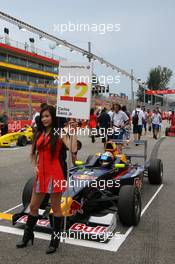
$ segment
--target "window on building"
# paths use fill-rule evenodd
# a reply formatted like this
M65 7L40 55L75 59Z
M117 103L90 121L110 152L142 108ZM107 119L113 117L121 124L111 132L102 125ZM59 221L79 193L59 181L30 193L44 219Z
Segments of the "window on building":
M25 74L21 74L20 77L21 77L21 81L26 81L27 82L28 80L28 76Z
M20 65L20 59L17 57L10 55L8 57L8 62L12 63L13 64Z
M9 78L12 80L20 80L20 74L15 72L9 72Z
M0 53L0 61L7 61L7 55L4 53Z
M0 78L5 78L7 75L7 71L3 69L0 69Z
M26 67L27 65L27 60L25 59L20 58L19 61L21 66L22 66Z

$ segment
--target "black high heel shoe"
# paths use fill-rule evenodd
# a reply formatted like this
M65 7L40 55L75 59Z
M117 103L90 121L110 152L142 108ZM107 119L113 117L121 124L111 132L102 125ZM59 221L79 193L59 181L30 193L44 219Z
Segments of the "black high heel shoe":
M32 246L34 243L34 234L32 230L32 232L26 229L25 228L24 234L22 240L23 241L18 242L16 245L17 248L23 248L27 246L29 241L31 241Z
M54 217L53 228L53 229L51 237L50 243L47 250L46 249L46 254L51 254L55 252L56 252L57 248L59 247L61 234L62 227L63 221L63 217Z
M29 214L28 219L25 227L24 234L22 240L23 241L18 242L16 245L17 248L23 248L27 246L29 241L31 241L32 246L34 243L34 236L33 229L38 219L38 217L30 215Z

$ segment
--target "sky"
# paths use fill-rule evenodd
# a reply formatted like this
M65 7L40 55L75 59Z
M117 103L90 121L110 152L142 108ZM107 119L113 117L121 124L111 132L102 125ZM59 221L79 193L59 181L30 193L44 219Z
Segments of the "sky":
M32 0L28 1L20 0L0 0L0 7L1 11L6 13L56 36L80 47L87 49L89 40L92 44L92 52L104 58L110 62L130 72L132 68L135 76L143 81L146 81L150 69L159 65L169 67L173 72L173 76L171 80L170 87L175 89L174 67L175 63L174 58L175 37L174 33L175 17L174 13L175 7L175 0L169 0L164 1L160 0L107 0L90 0L86 1L80 0L69 1L51 0ZM48 47L53 44L48 41L39 40L38 36L31 34L33 33L19 31L18 28L0 19L0 35L3 35L3 28L8 27L10 31L10 37L15 40L22 42L28 41L29 37L34 37L36 47L50 51L52 50ZM55 31L54 29L62 24L68 25L70 23L77 25L82 24L89 24L90 29L93 23L99 28L101 24L105 24L105 28L109 24L119 24L120 31L105 32L105 34L100 34L100 31L89 31L83 32L77 31L71 32L69 31L65 32ZM109 91L117 93L123 92L130 95L131 88L130 79L121 76L119 84L113 83ZM86 61L85 58L78 54L72 54L67 48L61 47L56 47L53 52L64 57L71 61ZM100 75L111 75L115 77L117 73L99 64L94 64L94 71ZM138 85L134 84L134 91L137 91Z

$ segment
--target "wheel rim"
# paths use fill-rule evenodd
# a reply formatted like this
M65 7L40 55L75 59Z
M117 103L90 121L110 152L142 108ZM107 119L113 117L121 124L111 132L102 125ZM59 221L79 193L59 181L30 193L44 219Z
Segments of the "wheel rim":
M26 145L26 141L27 140L23 139L22 144L22 146L25 146Z

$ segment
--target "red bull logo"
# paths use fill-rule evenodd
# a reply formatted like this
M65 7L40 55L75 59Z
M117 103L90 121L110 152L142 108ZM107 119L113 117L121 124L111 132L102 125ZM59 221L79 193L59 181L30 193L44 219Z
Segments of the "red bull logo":
M88 226L82 223L77 223L73 224L70 228L70 230L74 232L78 232L78 231L83 233L96 234L100 234L106 232L107 228L106 226L95 226L97 227Z
M74 215L78 213L83 214L82 205L83 205L82 202L80 203L75 200L73 200L70 207L69 213Z
M44 227L48 227L50 225L50 221L45 219L40 219L38 220L36 225L39 226ZM17 223L26 224L28 217L28 215L24 215L18 219L17 222Z

